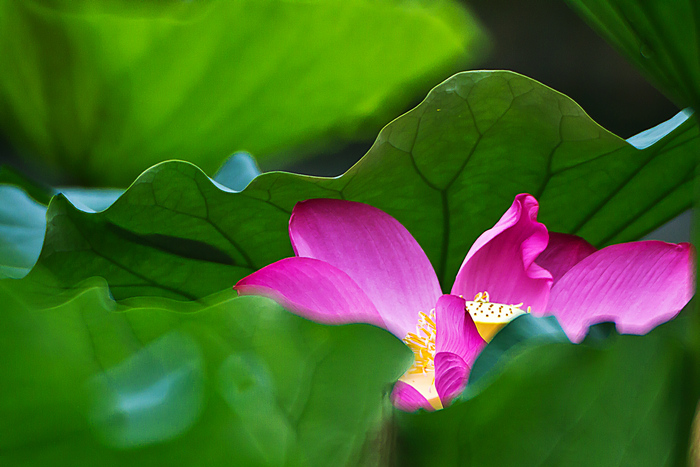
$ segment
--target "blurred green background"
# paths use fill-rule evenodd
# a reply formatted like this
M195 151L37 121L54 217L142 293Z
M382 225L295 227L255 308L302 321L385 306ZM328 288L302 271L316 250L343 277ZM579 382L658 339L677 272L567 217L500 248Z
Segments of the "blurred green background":
M269 0L222 0L121 2L6 0L0 2L0 127L15 156L57 178L81 184L127 185L144 169L165 159L189 160L211 174L234 151L247 151L255 155L265 170L323 151L332 142L372 138L378 129L440 80L465 67L482 51L486 39L473 19L455 0L311 1Z
M401 113L413 107L432 87L457 71L480 68L513 70L536 79L574 98L600 125L625 138L671 117L678 110L560 0L454 2L445 0L329 1L172 1L120 2L1 0L0 13L0 158L49 183L126 187L141 171L164 159L190 160L212 175L227 156L240 149L253 153L263 170L284 169L319 175L339 175L366 152L379 129Z

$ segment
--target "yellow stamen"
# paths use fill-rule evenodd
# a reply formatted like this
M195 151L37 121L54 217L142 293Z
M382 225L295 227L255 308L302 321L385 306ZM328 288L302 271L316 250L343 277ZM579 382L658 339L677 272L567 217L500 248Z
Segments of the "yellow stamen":
M493 338L493 336L509 322L518 316L531 312L531 306L524 310L520 309L523 303L509 305L490 302L490 298L488 292L484 291L476 294L473 301L466 301L465 307L465 311L470 314L474 322L481 337L488 342Z
M443 408L435 387L435 371L434 364L436 327L435 322L435 311L434 309L428 314L421 312L419 314L419 321L416 327L416 333L409 332L403 340L409 348L413 351L415 356L413 365L399 380L404 382L410 385L420 392L436 410Z
M414 353L414 362L412 366L399 380L409 384L421 393L436 410L443 408L435 387L435 369L434 365L436 332L435 315L434 309L427 314L423 312L419 312L419 321L416 327L416 332L409 332L403 340ZM484 340L490 341L495 334L510 321L516 317L531 311L529 306L526 311L520 308L524 303L509 305L490 302L490 297L487 291L476 293L473 301L465 301L465 311L470 314L477 327L478 332Z

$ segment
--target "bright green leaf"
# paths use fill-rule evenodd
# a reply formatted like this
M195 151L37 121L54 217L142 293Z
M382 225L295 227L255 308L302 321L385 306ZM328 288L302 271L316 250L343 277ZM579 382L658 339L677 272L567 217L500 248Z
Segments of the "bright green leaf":
M204 465L357 465L365 455L365 443L373 443L388 407L388 391L413 360L411 351L386 331L368 325L326 326L305 320L285 311L270 300L258 297L235 298L230 290L197 302L184 302L152 297L134 299L116 305L102 280L94 278L77 290L57 295L51 287L38 287L28 281L0 280L0 354L0 376L0 465L104 465Z
M530 79L510 72L470 72L458 74L433 90L421 105L386 126L365 158L339 178L320 178L281 173L266 173L255 178L241 194L220 190L198 168L183 162L163 163L143 173L122 197L103 213L89 214L76 209L62 196L55 197L49 207L47 237L39 263L44 267L32 274L37 281L51 282L56 278L68 287L96 274L106 278L116 299L142 295L159 295L183 299L197 298L232 286L238 279L274 261L293 254L286 230L293 205L300 200L322 197L348 199L372 204L396 217L413 234L431 259L445 290L449 290L456 272L471 244L486 229L493 225L521 191L534 194L541 203L540 218L550 230L578 234L598 246L637 239L691 206L694 158L699 149L697 128L687 121L642 151L598 126L570 99Z
M273 158L295 157L293 150L319 151L324 140L369 136L425 89L472 58L484 39L474 19L454 0L344 0L295 1L283 0L220 0L155 2L23 1L1 0L0 11L0 130L23 154L67 171L85 183L125 186L144 169L163 160L177 158L194 162L211 174L230 153L239 150L249 151L265 162Z

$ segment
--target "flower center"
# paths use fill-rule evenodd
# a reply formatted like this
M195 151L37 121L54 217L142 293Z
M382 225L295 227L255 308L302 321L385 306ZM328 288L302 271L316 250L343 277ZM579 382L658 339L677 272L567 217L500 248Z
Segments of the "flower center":
M436 333L435 316L434 308L429 314L422 312L419 313L419 319L415 333L409 332L403 340L407 345L415 353L415 361L413 366L408 371L409 374L417 374L429 372L434 370L435 340Z
M433 309L428 313L420 312L415 334L409 331L403 341L414 353L414 364L398 379L413 387L421 393L436 410L443 408L435 387L435 368L434 364L436 335L435 310ZM530 306L525 311L520 308L524 303L509 305L490 302L488 292L484 291L476 294L473 301L465 301L465 311L470 314L482 338L488 342L499 330L516 317L530 312Z
M410 349L414 352L415 358L412 366L399 380L404 382L412 386L422 394L435 409L442 409L443 407L436 390L435 385L435 369L434 365L435 347L436 328L435 319L435 310L433 309L427 314L421 311L419 314L419 320L416 326L416 333L409 332L403 340Z
M465 307L465 311L470 314L476 326L479 333L484 340L488 342L492 339L495 334L509 322L518 316L531 312L531 306L524 310L520 309L523 303L509 305L490 302L488 292L484 291L476 294L473 301L466 301Z

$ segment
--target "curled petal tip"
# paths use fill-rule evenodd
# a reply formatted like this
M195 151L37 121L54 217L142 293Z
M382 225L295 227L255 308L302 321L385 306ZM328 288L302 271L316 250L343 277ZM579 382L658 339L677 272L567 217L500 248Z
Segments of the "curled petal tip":
M451 294L461 295L470 299L478 293L488 292L494 302L510 305L522 303L526 310L528 306L535 312L544 312L553 280L549 272L534 262L547 246L549 236L545 225L537 221L538 201L531 195L524 193L516 196L511 206L494 226L479 237L469 251L458 273Z

